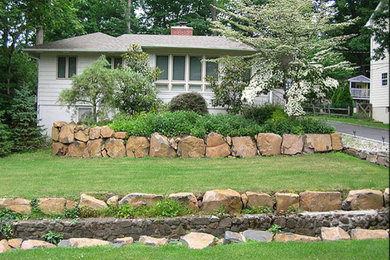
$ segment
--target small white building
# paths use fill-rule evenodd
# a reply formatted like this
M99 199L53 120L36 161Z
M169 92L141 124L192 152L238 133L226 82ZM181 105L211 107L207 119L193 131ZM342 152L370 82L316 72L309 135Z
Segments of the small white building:
M150 56L150 66L159 67L163 72L155 83L159 91L158 97L165 102L169 102L176 95L187 92L197 91L204 97L208 104L209 112L214 113L223 112L224 108L217 108L210 106L213 93L205 80L206 76L215 74L216 64L204 60L228 55L232 56L254 54L254 49L248 45L217 36L192 36L192 27L180 26L171 27L171 35L163 35L127 34L117 37L110 36L103 33L95 33L38 45L26 48L25 51L38 60L38 116L42 124L46 129L50 129L54 121L78 121L83 113L89 112L91 108L80 103L75 116L63 106L60 106L57 102L59 94L63 89L71 87L71 77L75 74L81 74L85 68L93 63L103 54L111 61L112 69L122 62L121 55L125 53L131 44L139 44ZM272 93L258 97L258 103L263 103L272 100Z
M370 102L372 105L372 109L373 119L385 123L389 123L389 59L389 53L386 53L386 57L384 59L376 61L372 59L374 53L374 49L378 47L378 43L375 41L373 36L371 37L370 54L371 58L370 67ZM375 26L371 17L366 26ZM380 6L381 2L376 9L377 11ZM387 24L389 25L389 21Z
M370 100L370 79L364 75L360 75L355 77L348 79L350 90L351 95L354 100Z

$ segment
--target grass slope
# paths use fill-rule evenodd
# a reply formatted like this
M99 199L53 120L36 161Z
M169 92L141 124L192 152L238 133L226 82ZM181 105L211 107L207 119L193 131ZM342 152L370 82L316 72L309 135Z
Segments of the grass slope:
M4 254L0 255L0 259L83 259L344 259L389 259L389 240L346 241L301 243L303 242L271 243L263 243L249 242L244 244L220 245L202 250L191 250L179 245L170 245L153 248L149 246L139 245L132 245L121 248L114 248L110 246L103 247L83 248L63 248L47 249L19 250L9 251Z
M347 123L358 125L373 127L387 129L389 129L389 124L385 124L380 122L373 121L372 119L366 119L348 118L344 117L330 116L319 115L317 116L310 116L308 117L320 120L331 121Z
M127 158L113 159L107 158L93 159L70 158L51 156L49 148L35 153L16 154L0 159L0 197L24 197L28 198L41 197L77 197L82 192L113 192L119 194L126 194L132 192L159 193L168 194L172 192L187 191L191 192L230 188L238 191L257 190L270 192L283 190L302 191L307 189L314 190L355 189L364 188L383 189L389 186L389 174L387 168L369 163L341 153L316 154L299 156L260 157L244 159L161 159L153 158L137 159Z

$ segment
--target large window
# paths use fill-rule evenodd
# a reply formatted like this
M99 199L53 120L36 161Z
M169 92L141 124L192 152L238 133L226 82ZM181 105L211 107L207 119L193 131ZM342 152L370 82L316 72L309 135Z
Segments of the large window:
M382 86L387 86L388 84L388 73L383 73L381 74L382 82Z
M156 59L156 64L157 66L162 72L159 77L160 80L168 80L168 56L157 56Z
M57 78L63 78L65 79L70 78L74 75L76 74L77 68L76 61L77 61L76 57L58 57L57 62Z
M123 65L122 58L118 57L108 57L106 58L110 65L107 66L107 68L112 69L116 69L121 66Z
M185 63L185 56L173 56L173 80L184 80L185 78L185 70L186 72Z
M211 76L215 78L218 78L218 63L214 62L206 62L206 76Z
M202 63L201 62L201 57L190 57L190 80L193 81L201 81L202 68L201 67Z

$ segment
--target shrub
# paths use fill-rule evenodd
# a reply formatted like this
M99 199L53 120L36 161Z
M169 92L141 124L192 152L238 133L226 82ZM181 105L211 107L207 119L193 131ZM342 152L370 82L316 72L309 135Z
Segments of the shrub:
M310 133L323 134L329 134L335 131L334 127L328 126L322 121L307 118L297 119L287 118L289 119L268 120L262 127L261 132L269 133L273 133L281 135L286 134L292 134L301 135Z
M347 85L342 86L344 87L340 87L335 90L332 96L332 107L337 108L347 108L349 105L350 107L350 113L353 113L353 101L352 97L350 93L349 86ZM343 114L347 114L347 111L337 111L337 113Z
M0 157L4 156L10 153L13 146L12 133L10 128L6 123L5 125L5 121L3 118L5 112L4 111L0 111Z
M42 236L43 239L48 242L55 245L59 245L58 244L62 239L63 241L63 235L59 233L56 233L52 231L49 231L49 232L43 235Z
M193 92L191 93L186 93L178 95L173 98L172 99L170 103L169 110L172 112L180 110L185 111L193 111L201 115L204 115L208 113L207 104L203 96L198 93Z
M287 114L285 114L285 113L282 106L279 105L269 104L268 103L260 106L250 106L246 107L243 111L243 116L244 118L256 121L259 124L264 124L267 120L272 118L276 110L278 114L279 115L284 114L286 119L287 118Z

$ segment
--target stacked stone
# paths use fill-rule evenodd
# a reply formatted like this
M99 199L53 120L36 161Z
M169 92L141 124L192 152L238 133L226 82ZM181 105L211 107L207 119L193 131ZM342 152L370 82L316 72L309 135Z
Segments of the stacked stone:
M387 152L379 152L369 151L359 150L351 147L343 149L345 150L342 151L347 154L366 161L380 165L387 167L389 167L389 153Z

